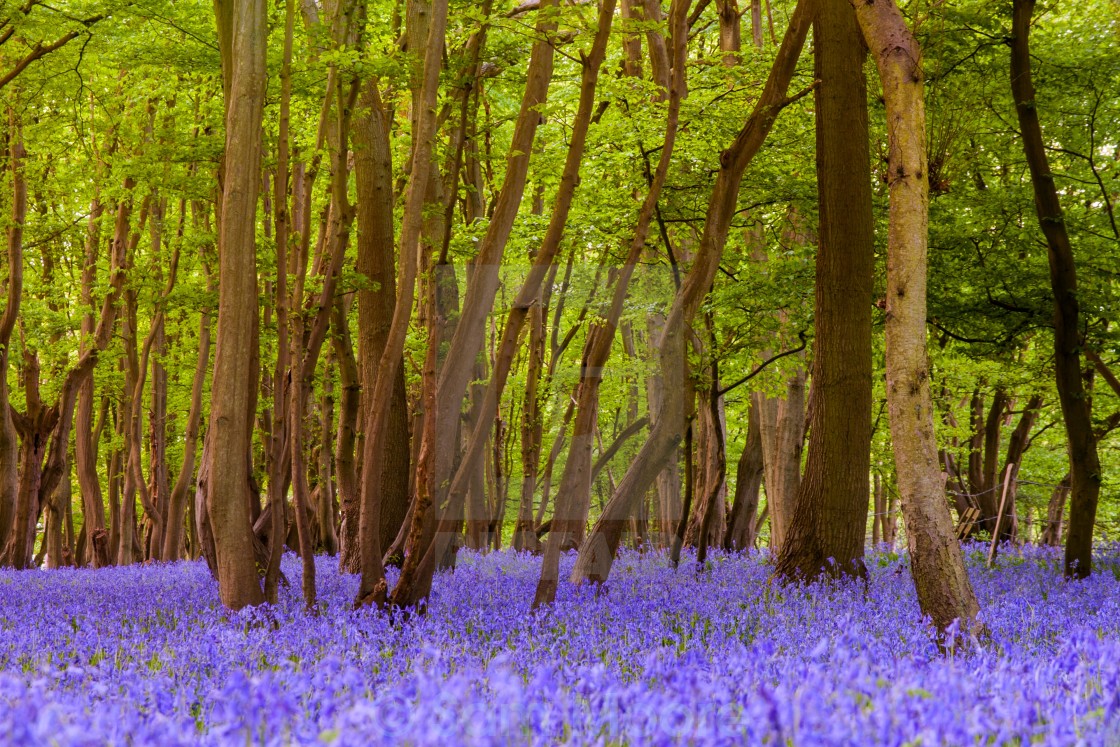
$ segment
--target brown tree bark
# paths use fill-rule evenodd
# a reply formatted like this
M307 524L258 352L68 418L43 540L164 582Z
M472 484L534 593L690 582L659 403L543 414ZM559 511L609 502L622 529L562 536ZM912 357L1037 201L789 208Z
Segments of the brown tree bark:
M798 491L801 481L801 467L805 425L805 398L806 378L803 368L786 380L786 391L783 397L769 397L762 393L752 394L752 410L756 411L764 471L765 494L771 522L770 549L776 555L785 545L785 541L794 513Z
M200 480L216 551L217 576L222 603L233 610L265 601L257 573L249 505L254 498L250 484L253 371L248 353L255 345L257 283L255 248L255 217L260 174L261 134L266 77L265 57L267 38L264 0L215 0L218 18L233 15L228 33L219 35L220 48L229 62L224 67L228 90L226 101L226 139L219 239L219 302L210 419L205 456L209 463Z
M898 481L910 555L910 566L921 610L931 618L940 635L957 619L964 630L972 631L979 608L968 577L944 494L944 477L938 465L926 337L926 272L928 233L928 188L924 91L920 49L893 0L852 0L863 36L873 51L883 88L888 128L890 211L886 313L887 396Z
M211 314L209 308L204 307L200 313L198 352L192 383L190 406L184 433L183 459L169 499L166 524L161 555L163 561L168 562L180 559L184 543L184 525L187 506L194 489L196 457L199 434L203 412L203 397L206 375L210 367L211 327ZM213 276L207 272L208 289L213 290Z
M736 469L735 493L723 545L725 550L747 550L754 546L756 537L755 526L758 509L760 488L764 473L764 465L758 408L753 404L749 408L747 438Z
M514 550L536 553L540 550L534 529L533 503L537 482L543 438L543 416L540 405L540 392L539 388L544 362L545 334L545 313L538 294L537 302L529 308L529 357L526 375L527 383L520 434L522 477L517 516L512 541Z
M96 549L102 542L106 542L104 505L97 467L98 446L94 434L94 383L92 375L79 387L75 419L75 463L84 518L83 532L87 557L79 558L79 563L90 563L95 569L108 563L110 559L97 553ZM82 317L80 350L84 352L88 344L87 340L95 331L96 319L94 312L94 288L97 272L97 261L100 251L100 222L104 210L100 198L100 191L95 185L95 194L92 201L87 231L81 290L81 301L85 311Z
M676 529L676 524L682 513L682 505L679 449L674 449L665 468L657 475L656 484L658 525L660 544L666 548L671 546ZM656 368L649 374L646 381L647 399L652 424L656 425L656 419L661 410L665 395L662 377ZM657 360L659 354L658 345L664 331L665 317L659 313L651 313L647 319L648 339L650 344L653 361Z
M1070 483L1070 477L1068 473L1053 490L1048 504L1046 524L1042 534L1041 543L1048 546L1056 547L1061 546L1063 530L1063 517L1066 501L1069 495Z
M12 190L11 223L8 229L8 274L5 290L5 305L3 315L0 319L0 551L6 546L12 533L19 493L19 438L11 413L7 378L12 334L17 320L22 299L23 277L23 234L27 205L27 189L23 166L25 152L18 123L13 112L9 111L9 148L8 161L12 176Z
M141 211L140 229L129 237L130 197L124 197L118 210L112 250L110 288L102 304L101 315L90 346L64 376L56 404L47 406L39 397L38 360L32 352L26 360L24 379L28 411L23 413L10 412L21 442L30 439L31 443L20 447L19 464L19 484L13 525L24 529L10 531L3 553L3 562L21 567L30 561L35 538L35 522L42 507L48 503L62 476L65 464L78 389L91 375L100 352L108 345L116 317L116 306L124 284L124 259L135 247L147 217L147 200ZM125 192L131 191L134 182L127 177L124 182ZM22 243L21 229L15 238Z
M559 576L559 560L562 549L569 543L577 545L582 541L590 507L592 451L594 433L598 419L599 391L604 368L609 358L633 273L646 248L646 239L663 186L667 178L677 134L681 102L686 94L684 66L687 47L687 3L676 0L671 5L669 16L672 49L670 53L672 69L667 89L668 101L664 139L656 169L640 209L637 222L623 266L614 273L614 290L609 307L590 327L581 363L581 375L574 394L576 412L568 454L557 495L550 534L545 547L542 568L533 604L534 608L554 602ZM661 33L651 33L648 47L651 51L651 65L657 66L667 46Z
M1035 4L1034 0L1014 0L1011 36L1011 86L1034 192L1036 209L1041 229L1047 243L1051 286L1054 304L1054 336L1056 384L1067 436L1071 479L1069 525L1064 565L1066 576L1086 578L1092 572L1092 547L1097 505L1102 477L1096 439L1092 428L1090 400L1086 394L1082 377L1081 346L1076 263L1042 134L1032 78L1029 39L1030 24Z
M871 322L874 245L866 84L863 69L866 52L852 7L847 0L817 0L814 26L815 74L820 83L815 93L819 223L815 294L815 328L808 452L804 476L797 490L793 515L781 539L776 572L785 578L814 577L823 572L863 575L863 557L869 498L872 389ZM771 511L772 527L781 518Z
M683 368L686 332L715 277L732 219L737 207L739 186L744 172L761 146L781 110L792 101L786 94L812 18L808 0L801 0L795 9L781 47L762 94L751 115L731 145L720 157L720 168L713 187L703 233L692 266L675 296L660 344L660 368L666 393L685 391L685 380ZM605 581L621 539L621 534L635 502L642 498L683 438L686 420L682 397L666 396L646 442L618 486L581 549L573 575L575 582Z
M404 344L415 295L426 180L414 177L409 183L400 236L401 257L394 310L376 371L375 384L369 395L368 415L365 419L359 533L361 565L361 582L355 605L382 604L386 601L387 589L381 555L382 480L386 449L391 437L389 426L396 382L401 370ZM426 174L431 159L435 132L438 83L447 19L447 0L434 0L427 42L424 51L423 80L412 157L413 174Z
M317 524L319 528L317 548L329 555L336 555L338 551L338 541L336 528L334 468L331 445L333 441L334 425L334 406L333 375L329 364L332 359L328 359L328 363L322 382L322 392L319 402L319 422L320 426L318 460L319 464L317 486L318 499L315 503Z
M437 520L431 509L434 502L438 508L452 479L458 434L459 415L476 358L482 351L488 318L498 289L500 264L525 190L529 160L552 74L554 53L552 37L557 24L551 13L543 13L536 29L536 40L530 55L525 90L511 142L504 179L484 237L481 242L458 321L429 403L425 407L425 427L422 433L413 513L404 563L392 596L395 606L412 606L418 599L417 571L436 528ZM481 422L493 422L484 417Z
M1018 488L1018 476L1024 456L1031 443L1030 435L1042 405L1042 398L1038 395L1033 395L1022 411L1018 422L1009 439L1003 473L1010 482L1006 489L1006 500L1000 520L1000 541L1014 541L1018 535L1017 494ZM1004 489L1001 485L1001 494Z
M384 349L394 311L395 280L392 170L388 115L381 101L375 82L369 82L363 94L352 133L355 156L354 168L357 182L357 254L356 269L374 285L363 285L358 291L358 352L361 395L361 411L357 424L362 429L369 418L369 407L378 374L378 363ZM403 367L398 359L396 377L392 384L381 484L382 488L379 548L388 548L402 525L408 509L410 456L409 419ZM355 573L360 571L359 535L360 485L357 470L351 484L350 465L341 459L338 466L341 516L340 549L340 568ZM342 411L348 406L344 389ZM345 378L347 368L344 362L341 369Z

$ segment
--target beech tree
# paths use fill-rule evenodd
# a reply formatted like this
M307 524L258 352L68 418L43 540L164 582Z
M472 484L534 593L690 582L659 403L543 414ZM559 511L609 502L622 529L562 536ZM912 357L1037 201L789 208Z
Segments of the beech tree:
M219 297L210 420L207 437L205 473L205 514L198 519L209 524L215 543L217 572L223 603L234 609L264 601L257 573L250 516L250 447L254 395L253 349L257 347L255 218L259 183L261 127L265 89L265 61L266 43L265 10L263 0L232 0L215 4L226 94L226 139L219 239Z
M438 574L475 554L508 548L541 556L535 607L562 597L566 582L603 582L624 545L670 565L709 567L715 550L767 553L776 581L862 573L867 544L905 545L922 606L940 630L978 616L958 542L984 542L984 556L1005 558L1024 543L1067 546L1066 573L1084 576L1116 516L1114 442L1120 419L1114 272L1120 239L1114 187L1120 48L1099 0L1045 15L1018 1L997 9L970 0L913 9L843 0L674 2L639 0L449 3L444 0L234 2L76 0L16 4L0 13L0 204L7 245L0 262L0 563L15 567L95 566L206 558L230 608L281 601L294 588L317 610L324 561L362 576L354 603L422 610Z

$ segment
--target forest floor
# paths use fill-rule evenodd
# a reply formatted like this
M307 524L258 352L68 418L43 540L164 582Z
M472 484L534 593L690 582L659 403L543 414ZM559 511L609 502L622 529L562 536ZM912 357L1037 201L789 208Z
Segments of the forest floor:
M1108 549L1091 580L1068 583L1059 578L1059 555L1036 549L1005 553L993 570L984 569L982 548L969 548L970 570L990 636L970 652L939 658L919 612L903 554L872 553L870 582L782 588L770 584L766 555L716 556L703 574L689 558L674 572L663 556L628 553L618 562L605 594L562 584L557 605L542 614L529 613L540 560L507 552L481 556L463 553L456 572L438 575L427 615L396 623L380 612L349 610L358 579L338 574L334 558L319 558L320 611L306 614L298 596L298 561L289 555L283 568L291 582L277 608L230 615L220 607L215 584L201 562L87 571L0 572L0 742L7 744L605 744L959 745L968 744L1120 744L1120 549Z

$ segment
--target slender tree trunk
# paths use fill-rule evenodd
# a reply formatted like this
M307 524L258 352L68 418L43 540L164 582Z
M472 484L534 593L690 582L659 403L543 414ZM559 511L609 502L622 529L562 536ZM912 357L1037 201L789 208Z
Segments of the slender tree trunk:
M85 546L88 557L79 559L80 563L88 562L96 569L108 563L109 559L95 551L106 540L103 498L97 470L98 445L94 435L94 381L91 375L79 389L75 420L75 461L84 519ZM103 209L97 187L92 201L87 231L84 264L82 274L81 301L85 310L81 324L81 334L83 342L94 333L96 321L94 314L94 287L97 271L97 261L100 250L100 226Z
M776 572L788 578L817 576L820 572L864 574L863 558L869 498L872 391L872 295L874 247L866 84L863 69L867 53L849 0L818 0L814 27L815 73L821 84L816 90L816 119L819 238L816 266L815 327L809 440L804 477L797 491L793 515L781 541Z
M319 526L319 545L323 551L329 555L336 555L338 551L338 542L335 520L335 504L334 471L331 446L334 429L334 405L333 378L328 365L322 385L322 394L319 407L320 417L320 438L318 483L317 522Z
M786 94L812 18L808 0L801 0L794 10L787 33L758 103L733 143L720 157L720 168L713 187L702 238L692 265L674 299L660 344L660 368L666 393L685 391L685 378L683 368L686 332L715 277L732 219L737 210L739 188L744 171L760 148L781 110L792 101ZM683 437L686 423L684 403L680 397L666 396L646 442L617 488L581 549L573 574L575 582L604 581L608 575L621 538L621 533L635 502L641 499L664 467Z
M793 518L801 477L801 467L805 425L805 399L806 377L803 369L795 372L786 382L785 397L769 397L762 393L752 394L752 410L756 410L764 471L765 494L771 522L770 548L775 557L782 549Z
M1046 546L1056 547L1061 546L1063 530L1063 515L1066 501L1069 495L1070 485L1070 477L1068 473L1053 490L1048 504L1046 525L1043 532L1041 542Z
M417 491L404 564L393 592L393 603L399 606L412 606L417 600L417 570L437 526L431 507L434 501L438 508L453 476L460 411L476 358L482 351L488 318L498 289L500 263L524 193L530 156L552 74L554 50L549 38L557 27L553 15L547 12L541 15L536 32L540 40L534 44L530 57L526 86L511 143L503 184L475 261L460 317L449 345L445 364L440 368L431 406L426 412L417 475Z
M10 409L7 374L9 365L11 337L18 317L22 297L23 275L23 235L27 204L27 189L23 166L25 153L18 121L10 110L9 115L9 149L8 160L13 183L11 224L8 228L8 275L5 289L5 305L3 315L0 319L0 551L6 546L12 534L19 490L19 439Z
M559 560L562 549L569 543L579 545L583 538L590 508L592 439L598 419L599 391L603 371L609 358L633 273L645 249L646 238L664 184L667 178L677 133L680 106L686 92L685 73L687 4L676 0L671 6L669 24L673 41L672 57L673 73L668 88L668 105L664 139L657 167L641 208L625 262L616 274L613 297L605 314L590 327L581 366L581 376L575 392L576 413L568 456L557 495L552 526L545 548L543 563L533 605L537 607L554 602L559 576ZM650 50L667 48L663 36L655 33L649 46ZM651 63L660 57L651 54Z
M233 15L228 34L219 34L228 91L226 102L226 141L219 241L219 301L210 420L205 458L209 461L203 486L209 525L214 537L220 596L224 605L235 610L265 600L257 574L251 522L251 428L253 385L251 350L255 344L257 283L255 253L255 218L260 173L261 129L265 88L266 16L264 0L216 0L217 16Z
M387 461L385 451L391 437L389 425L396 381L400 371L404 345L414 300L426 184L424 179L414 178L409 182L401 230L401 262L393 314L376 371L375 385L370 392L364 433L359 540L361 551L361 582L356 601L357 605L386 602L387 589L381 555L381 524L383 469ZM423 81L412 158L413 175L427 174L431 158L435 131L438 85L447 19L447 0L434 0L427 42L424 52Z
M759 494L764 472L763 450L760 432L758 408L753 404L749 408L747 440L737 465L735 493L724 542L724 550L747 550L755 545L755 523L758 510Z
M1014 541L1018 533L1017 500L1018 476L1024 456L1031 443L1030 434L1037 419L1042 400L1039 395L1033 395L1020 415L1019 421L1009 439L1003 473L1010 482L1006 489L1006 499L1000 524L1000 541ZM1011 467L1010 474L1006 470ZM1001 494L1004 489L1001 484Z
M512 540L513 548L518 551L538 552L539 546L534 530L533 503L537 482L543 438L543 415L541 410L539 386L543 370L545 339L545 313L538 294L537 302L532 305L529 311L529 358L526 376L527 382L520 436L522 471L522 478L517 517Z
M1066 576L1086 577L1092 572L1092 541L1101 482L1101 468L1091 418L1091 405L1083 384L1076 264L1041 130L1031 70L1029 31L1035 0L1014 0L1011 36L1011 87L1017 111L1025 155L1031 175L1040 227L1047 243L1051 284L1054 303L1054 335L1056 384L1067 436L1071 479L1069 524L1065 558Z
M203 397L206 375L210 367L211 316L208 308L204 308L200 314L198 354L192 383L190 407L184 434L183 460L169 499L166 531L163 538L162 559L166 562L178 560L181 556L184 540L183 532L187 505L194 486L196 455L203 408Z
M351 336L346 305L340 296L336 301L332 325L332 343L334 355L338 362L340 387L337 428L334 441L334 455L340 511L349 502L352 511L358 498L358 475L355 458L357 439L357 426L361 405L361 387L358 367ZM352 521L350 526L345 525L345 514L342 514L342 521L336 540L340 557L340 571L349 572L354 571L343 562L342 556L347 541L353 542L356 557L356 534L347 540L345 533L350 528L357 530L356 521Z
M944 477L938 465L926 338L926 275L928 228L928 188L921 52L894 0L853 0L859 24L870 48L876 50L875 59L883 87L888 127L890 207L886 317L887 396L899 489L906 526L911 570L921 608L942 635L954 620L959 620L964 630L973 629L979 608L971 587L944 494Z
M682 510L679 449L674 449L666 467L657 475L656 484L658 524L661 545L667 549L671 544ZM652 425L656 426L656 419L661 410L665 396L663 379L656 369L647 376L647 397ZM648 337L655 362L658 354L658 346L664 331L665 318L662 314L652 313L647 319Z

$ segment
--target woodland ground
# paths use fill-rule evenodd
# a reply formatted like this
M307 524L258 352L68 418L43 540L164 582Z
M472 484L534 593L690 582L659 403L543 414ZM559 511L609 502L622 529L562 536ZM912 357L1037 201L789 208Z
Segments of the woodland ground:
M462 553L456 572L438 575L427 616L393 624L383 613L349 611L357 579L338 574L333 558L319 558L321 609L313 616L301 609L296 558L284 560L291 583L277 609L229 615L220 608L215 584L200 562L84 571L0 572L0 741L6 744L633 744L933 745L982 744L1108 745L1120 741L1120 549L1108 549L1091 580L1062 582L1057 554L1037 548L1003 554L994 570L984 569L979 545L969 549L970 572L990 635L977 652L939 659L918 610L904 557L882 552L870 556L870 582L799 588L772 587L766 556L716 556L703 575L688 558L675 572L661 555L624 554L603 595L562 584L557 605L538 616L528 612L540 560L507 552L484 556Z

